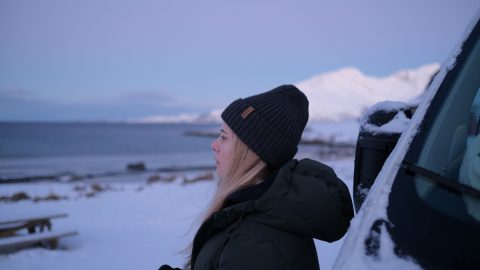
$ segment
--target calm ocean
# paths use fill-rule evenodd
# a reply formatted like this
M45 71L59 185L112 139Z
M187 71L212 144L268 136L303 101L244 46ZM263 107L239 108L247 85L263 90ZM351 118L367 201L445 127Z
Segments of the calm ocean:
M65 173L74 174L82 174L124 171L128 163L144 162L147 168L183 167L188 166L214 166L213 155L210 149L211 137L186 136L186 133L191 131L212 132L219 130L219 125L169 124L136 124L104 123L0 123L0 179L8 179Z

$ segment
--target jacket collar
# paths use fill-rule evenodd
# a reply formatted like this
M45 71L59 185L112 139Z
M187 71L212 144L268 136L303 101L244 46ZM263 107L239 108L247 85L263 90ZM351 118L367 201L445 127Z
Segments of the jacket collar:
M249 201L253 201L259 198L270 188L274 181L276 176L277 172L275 172L270 174L259 184L247 187L234 192L227 197L224 204L223 208L226 208L242 202Z

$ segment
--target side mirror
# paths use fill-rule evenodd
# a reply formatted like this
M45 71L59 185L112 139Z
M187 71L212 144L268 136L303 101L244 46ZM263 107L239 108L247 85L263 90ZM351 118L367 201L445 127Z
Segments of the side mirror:
M356 146L354 172L353 192L355 211L358 212L385 161L394 148L401 134L409 123L414 110L410 105L399 102L385 101L373 105L364 115L360 123L360 129Z

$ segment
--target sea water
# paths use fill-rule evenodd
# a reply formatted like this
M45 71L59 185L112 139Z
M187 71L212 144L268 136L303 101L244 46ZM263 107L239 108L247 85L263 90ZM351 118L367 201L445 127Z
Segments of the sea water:
M133 163L144 163L147 171L177 168L183 169L203 167L211 168L215 167L214 156L210 147L215 135L220 131L220 124L139 124L117 123L0 123L0 182L15 181L19 179L47 179L51 176L68 180L70 176L107 175L119 175L129 173L127 166ZM305 130L304 137L308 139L319 139L325 141L338 140L347 142L352 141L358 132L358 123L344 123L326 124L310 127ZM296 158L306 158L321 159L326 155L337 155L341 152L352 152L353 148L326 148L320 145L300 144Z
M214 133L219 130L220 125L214 124L203 125L193 124L137 124L115 123L0 123L0 179L5 180L59 174L63 173L80 175L100 173L125 171L128 164L142 162L150 169L173 167L204 166L214 166L213 154L210 148L213 137L199 136L188 136L189 132Z

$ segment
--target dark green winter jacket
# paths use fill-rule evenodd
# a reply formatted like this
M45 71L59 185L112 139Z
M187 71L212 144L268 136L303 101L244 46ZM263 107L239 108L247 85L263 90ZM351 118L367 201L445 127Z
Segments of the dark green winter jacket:
M226 207L212 215L200 228L195 237L192 252L192 270L219 269L223 270L286 269L319 269L318 260L314 243L312 238L330 242L340 239L348 229L350 220L353 216L353 210L349 192L346 186L335 174L331 168L321 163L307 159L299 161L293 159L287 163L279 170L271 184L263 194L256 199L243 201Z

